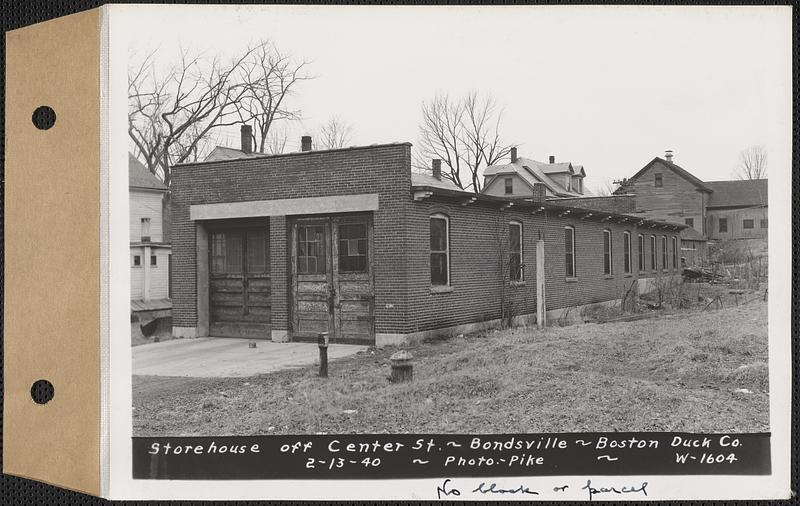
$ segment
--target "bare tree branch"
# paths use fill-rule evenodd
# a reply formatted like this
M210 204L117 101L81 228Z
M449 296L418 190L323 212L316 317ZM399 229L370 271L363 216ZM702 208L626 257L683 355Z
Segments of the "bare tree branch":
M767 177L767 152L765 146L761 145L754 145L740 152L739 163L737 170L738 177L743 180L748 180L763 179Z
M442 177L448 179L461 189L470 189L477 193L481 190L483 169L507 156L515 144L504 144L499 133L502 111L498 111L495 101L490 97L481 97L474 91L459 100L451 100L447 94L437 94L431 101L422 105L422 122L419 128L420 139L415 157L415 167L419 170L429 167L429 159L436 158L443 160Z
M348 146L352 141L353 128L350 124L336 117L332 117L318 131L316 137L318 139L319 145L322 149L333 149L342 148Z

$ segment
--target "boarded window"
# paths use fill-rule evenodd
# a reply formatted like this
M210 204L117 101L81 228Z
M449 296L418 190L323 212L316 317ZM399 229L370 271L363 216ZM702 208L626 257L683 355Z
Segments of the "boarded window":
M624 268L624 273L631 273L631 248L630 233L626 231L623 234L623 244Z
M720 218L719 221L719 232L724 233L722 232L726 233L728 231L727 222L727 218Z
M645 240L643 235L639 233L638 238L638 271L645 271L645 252L644 254L645 246Z
M446 216L442 215L435 215L430 217L430 262L431 284L440 286L449 284L449 235L448 228L449 222Z
M655 187L663 187L663 175L660 173L655 173Z
M524 277L523 273L524 267L522 263L523 254L522 247L522 224L518 222L509 222L509 279L512 281L523 281Z
M505 189L505 194L512 194L513 192L513 179L511 178L506 178L504 179Z
M662 236L661 240L662 258L662 267L665 271L668 267L668 261L667 244L667 240L666 236Z
M761 219L760 222L760 228L768 228L768 219Z
M685 224L690 227L692 227L694 226L694 222L693 218L686 218L685 220Z
M339 272L366 272L368 263L367 254L367 226L363 223L357 224L343 224L339 226L338 253Z
M565 274L567 278L572 278L576 277L575 247L574 238L574 228L570 227L565 227Z
M744 219L743 222L743 229L753 229L754 227L754 220L752 219Z
M651 270L657 270L657 264L656 241L656 237L651 235L650 242L650 251L651 253L650 258Z
M603 230L604 239L603 243L604 259L604 273L607 275L613 275L612 258L612 236L610 230Z
M323 274L327 272L326 265L326 243L323 225L300 225L298 228L297 251L297 271L301 274Z
M672 237L673 268L676 269L678 268L678 242L677 237Z

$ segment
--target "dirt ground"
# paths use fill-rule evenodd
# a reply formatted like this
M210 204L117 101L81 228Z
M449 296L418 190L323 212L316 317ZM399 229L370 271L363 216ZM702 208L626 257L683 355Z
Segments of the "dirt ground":
M397 348L377 349L330 363L330 378L319 378L315 367L273 373L249 378L203 379L133 376L134 435L233 435L315 433L475 433L623 431L756 432L769 431L769 398L767 356L767 303L753 295L735 304L670 313L636 321L584 324L540 330L523 328L453 337L406 347L414 356L414 381L397 385L390 382L389 357Z

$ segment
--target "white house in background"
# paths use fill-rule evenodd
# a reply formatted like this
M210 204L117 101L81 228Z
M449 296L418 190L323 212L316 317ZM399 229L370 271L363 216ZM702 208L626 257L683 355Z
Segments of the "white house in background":
M583 181L586 175L584 168L580 165L574 165L569 162L555 162L555 156L549 156L549 163L518 157L516 148L512 148L510 163L502 165L493 165L486 168L484 172L484 188L482 193L491 195L509 197L532 197L535 183L544 183L546 197L576 197L588 196L592 194L585 190Z
M140 162L133 155L129 155L130 250L132 311L145 311L162 310L171 308L170 295L171 245L163 240L163 200L168 188Z

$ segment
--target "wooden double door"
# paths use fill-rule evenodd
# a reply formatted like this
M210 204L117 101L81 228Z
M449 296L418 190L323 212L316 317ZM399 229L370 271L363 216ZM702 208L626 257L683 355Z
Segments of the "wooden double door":
M316 341L319 332L329 332L330 342L374 344L373 228L371 215L342 215L329 217L299 218L290 221L291 239L292 339L298 341Z
M240 220L215 224L209 231L209 275L210 335L217 337L245 337L266 339L271 338L271 285L269 259L269 230L267 220Z

